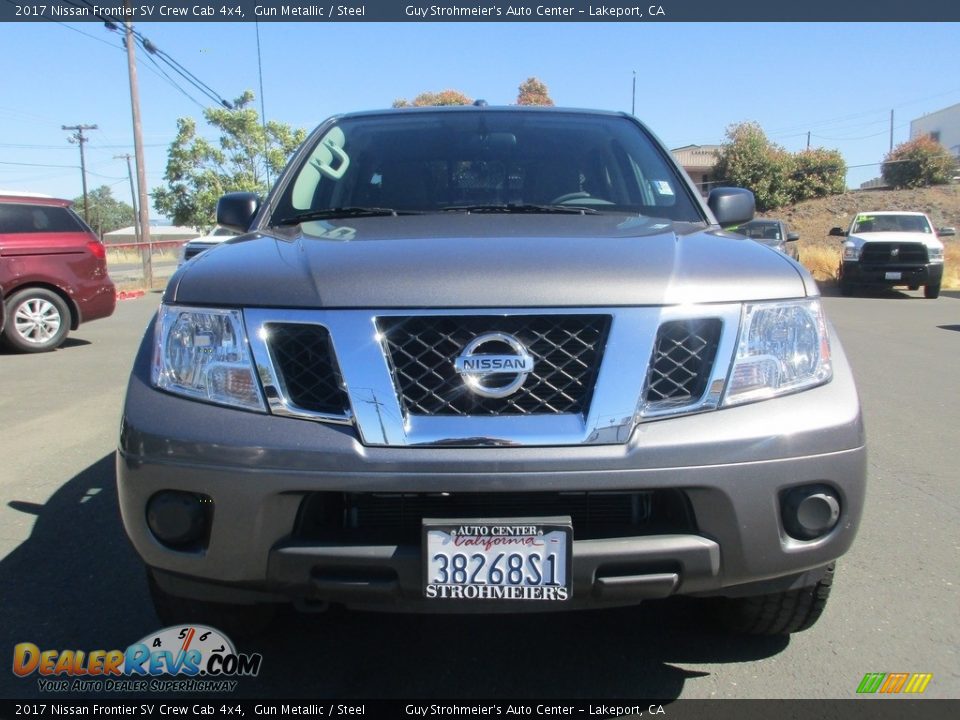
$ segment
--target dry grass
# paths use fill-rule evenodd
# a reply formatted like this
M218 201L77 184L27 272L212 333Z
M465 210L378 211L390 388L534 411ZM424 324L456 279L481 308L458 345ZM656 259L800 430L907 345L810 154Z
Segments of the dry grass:
M830 281L836 279L837 271L840 261L840 250L839 243L836 247L810 243L800 247L799 254L801 262L811 273L817 281Z
M840 243L828 245L820 243L802 243L799 249L801 262L811 273L818 282L828 282L836 280L838 267L840 262ZM945 243L945 264L942 288L952 290L960 289L960 242L948 239Z
M960 289L960 242L954 241L945 243L945 264L942 288L953 290Z
M135 264L141 262L141 255L139 250L134 248L112 248L108 245L106 249L108 265L113 264ZM172 263L176 263L178 259L178 249L165 248L163 249L155 249L152 256L153 262Z

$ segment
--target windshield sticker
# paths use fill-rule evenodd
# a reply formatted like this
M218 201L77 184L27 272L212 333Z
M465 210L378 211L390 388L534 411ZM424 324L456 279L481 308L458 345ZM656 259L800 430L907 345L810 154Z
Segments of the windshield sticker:
M655 190L661 195L674 195L672 188L668 182L664 180L656 180L651 182Z

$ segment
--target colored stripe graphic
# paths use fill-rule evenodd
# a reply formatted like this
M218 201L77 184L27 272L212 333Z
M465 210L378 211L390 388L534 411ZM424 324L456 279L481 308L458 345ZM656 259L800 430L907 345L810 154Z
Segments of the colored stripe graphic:
M932 679L933 673L866 673L855 691L859 694L872 694L876 693L891 694L902 693L919 694L924 692Z
M923 693L933 676L932 673L913 673L904 690L905 693Z
M856 691L858 693L871 694L877 692L886 675L885 673L866 673Z
M888 694L895 693L899 693L903 687L909 675L908 673L889 673L879 692Z

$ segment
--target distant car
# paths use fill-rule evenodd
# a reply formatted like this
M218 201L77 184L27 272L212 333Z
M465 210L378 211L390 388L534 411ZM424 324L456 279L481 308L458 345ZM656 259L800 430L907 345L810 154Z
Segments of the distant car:
M74 330L82 323L112 315L117 298L114 285L108 276L104 246L94 233L71 209L72 201L38 196L0 195L0 297L5 299L2 338L6 344L22 352L42 352L54 349L62 343L70 330Z
M906 286L912 291L923 285L925 298L934 299L939 296L943 274L944 248L938 236L955 236L955 229L951 227L941 228L935 233L932 222L921 212L872 211L857 213L847 232L839 227L832 228L829 234L845 238L839 272L839 284L842 295L851 296L860 285Z
M236 236L235 232L229 229L217 226L210 234L193 239L184 244L181 248L178 262L178 266L207 250L228 240Z
M792 258L799 261L799 254L796 241L799 241L799 234L790 231L784 221L773 219L755 219L730 230L775 249Z

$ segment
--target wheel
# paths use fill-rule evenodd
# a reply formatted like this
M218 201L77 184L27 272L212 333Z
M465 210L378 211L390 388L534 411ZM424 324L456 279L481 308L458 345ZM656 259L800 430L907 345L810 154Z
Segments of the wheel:
M924 286L924 297L928 299L935 299L939 297L941 286L941 281L939 280L934 283L929 283Z
M148 568L147 577L150 594L157 617L165 627L186 623L196 623L208 625L224 632L229 636L248 637L261 633L269 627L276 615L276 606L272 604L254 604L248 605L217 603L191 599L172 595L163 590L156 580L152 571Z
M728 629L736 633L758 635L783 635L806 630L815 624L824 610L831 590L834 574L834 564L830 564L820 581L813 586L772 594L739 598L725 598L720 608L719 621Z
M64 300L54 292L41 288L26 288L15 293L8 298L5 304L7 321L3 334L4 339L8 345L22 352L43 352L53 350L63 342L69 331L71 317L69 308Z

